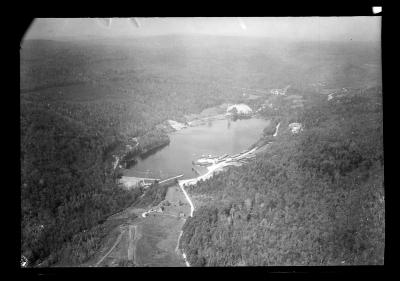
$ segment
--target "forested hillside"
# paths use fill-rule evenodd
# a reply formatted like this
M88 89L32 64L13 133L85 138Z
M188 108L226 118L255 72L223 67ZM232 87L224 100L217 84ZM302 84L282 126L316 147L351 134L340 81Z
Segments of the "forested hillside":
M299 120L304 126L304 130L297 135L292 135L289 130L284 131L277 137L264 154L258 156L255 161L242 167L235 167L189 189L190 195L194 198L206 196L208 203L204 202L186 222L180 242L192 266L275 265L331 265L354 264L383 264L385 238L383 172L383 149L381 93L377 87L361 93L357 93L330 101L322 100L307 107L299 116Z
M166 192L165 188L152 187L140 201L136 200L143 191L139 189L129 192L117 187L112 167L113 155L119 155L122 161L153 150L169 142L169 136L157 126L168 119L182 120L184 114L197 112L230 99L235 100L235 95L219 86L210 86L208 80L182 78L177 75L171 78L167 67L159 68L163 65L177 65L183 57L178 53L170 58L173 47L160 46L152 51L147 48L155 44L133 45L133 54L129 46L121 46L114 42L109 46L107 42L62 42L46 40L31 40L23 43L21 51L21 180L21 254L28 258L30 265L80 264L92 256L109 230L102 222L110 215L135 202L142 206L162 200ZM156 70L164 69L162 73Z
M169 119L184 122L186 114L198 113L207 108L225 103L236 103L243 99L243 88L259 89L268 93L271 88L284 87L289 84L299 93L319 93L311 84L328 78L331 87L356 87L360 84L367 86L376 84L376 69L370 73L364 64L379 65L374 45L320 45L317 52L308 45L283 45L263 39L224 37L157 36L130 40L87 40L75 41L27 40L22 44L20 53L21 103L21 253L28 257L30 264L75 264L84 262L94 253L107 230L102 223L108 215L136 202L141 190L129 192L117 187L113 167L114 155L124 160L126 155L135 157L169 143L169 136L159 125ZM238 242L230 239L247 236L234 231L233 225L238 225L238 230L256 234L255 228L267 215L277 220L292 203L303 211L313 205L303 196L323 196L328 189L337 196L337 210L347 210L343 204L349 204L364 194L354 185L348 188L338 182L357 180L368 197L373 177L366 175L376 169L383 169L379 165L380 149L371 145L380 138L380 123L373 117L379 113L366 106L365 98L356 98L343 106L319 104L301 114L307 129L299 137L289 137L274 144L269 152L280 156L275 159L266 154L250 166L234 169L200 186L195 192L215 193L218 204L199 210L195 217L187 222L182 242L192 263L221 265L239 262L239 255L245 264L258 264L250 254L265 255L265 251L242 250L245 242L252 250L255 245L251 241L268 241L254 237L244 239L231 251L229 244ZM143 199L143 205L159 201L165 194L165 188L155 186ZM262 114L277 121L288 109L282 108L275 111L264 110ZM207 216L215 209L218 219L211 229L200 216ZM246 192L252 201L259 200L254 210L241 208ZM225 206L232 215L230 224L220 224L224 219L219 210ZM312 229L311 220L303 218L309 215L305 210L300 220L305 230ZM327 241L347 235L357 228L349 226ZM208 237L213 237L216 247L222 247L220 252L207 246ZM255 109L266 96L261 95L259 100L247 101ZM289 248L273 247L277 257ZM339 161L335 151L345 154L347 158ZM226 255L235 255L229 262L220 260ZM382 207L378 206L372 216L379 216ZM369 173L351 169L362 166ZM291 232L282 231L274 225L275 233ZM291 226L279 219L283 228ZM220 234L229 236L228 240L221 239ZM361 248L370 249L366 241ZM370 217L368 223L373 223L376 217ZM324 218L336 222L336 217ZM267 233L261 227L259 233Z
M116 186L112 178L108 177L102 157L105 143L100 137L92 134L81 124L50 110L45 110L38 105L22 103L21 108L21 210L22 214L21 229L22 234L21 241L22 251L33 264L48 258L47 265L63 259L73 263L82 261L94 251L98 242L96 234L88 231L93 227L110 214L126 206L134 201L141 193L127 192ZM69 251L69 247L81 242L82 236L79 240L75 237L78 233L86 232L86 247L77 247L75 252ZM69 241L75 241L68 246Z

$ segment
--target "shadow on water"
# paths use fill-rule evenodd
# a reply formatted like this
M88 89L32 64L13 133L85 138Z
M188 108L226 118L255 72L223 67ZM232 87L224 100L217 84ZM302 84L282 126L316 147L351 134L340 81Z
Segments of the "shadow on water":
M132 158L134 159L129 159L126 163L126 169L130 169L131 168L138 163L138 162L136 158Z
M162 145L152 149L138 156L133 157L126 161L126 169L129 169L136 165L138 163L138 159L143 160L144 160L152 155L156 154L156 153L164 148L170 144L168 143Z
M206 122L197 126L190 127L176 134L171 135L171 140L169 144L165 144L145 153L141 157L137 155L135 165L128 168L124 171L124 175L128 176L149 177L164 179L170 177L183 174L185 178L193 178L208 171L194 167L197 171L193 170L193 165L192 161L196 160L204 155L209 155L220 156L224 154L232 155L249 148L253 144L259 139L262 134L264 128L269 124L268 120L256 118L248 118L248 120L238 120L243 118L237 118L236 120L228 119L212 120L210 128Z
M167 144L164 144L148 151L140 155L139 158L142 160L144 160L152 155L156 154L156 153L164 148L169 145L169 143L165 143Z

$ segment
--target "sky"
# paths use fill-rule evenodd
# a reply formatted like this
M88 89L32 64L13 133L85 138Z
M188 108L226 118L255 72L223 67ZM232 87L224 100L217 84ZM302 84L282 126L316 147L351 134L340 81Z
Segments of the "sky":
M41 18L35 19L25 34L24 39L55 39L63 37L75 37L81 39L93 36L110 38L148 36L174 34L196 34L242 36L265 37L280 39L302 40L355 41L380 41L381 16L370 17L282 17L248 18L244 17L220 18L117 18L108 19L90 18Z

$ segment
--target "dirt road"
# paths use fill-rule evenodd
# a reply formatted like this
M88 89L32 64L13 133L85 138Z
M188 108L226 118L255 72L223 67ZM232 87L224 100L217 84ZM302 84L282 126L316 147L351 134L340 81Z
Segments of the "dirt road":
M276 130L273 136L274 137L276 137L277 136L280 124L279 122L277 126L276 125Z
M141 233L138 229L138 224L134 225L134 228L135 234L133 242L132 240L129 241L132 241L132 249L133 257L135 265L136 266L140 266L139 263L137 253L137 243L138 241L141 237Z
M109 255L120 242L123 234L125 233L125 229L124 231L121 231L121 232L113 245L109 251L95 264L95 267L99 267L97 266Z
M185 266L189 266L184 254L178 250L179 242L182 231L182 227L187 216L193 216L194 206L192 201L184 188L177 185L169 187L165 199L169 204L165 206L162 212L148 212L158 206L152 206L145 209L139 209L131 207L109 218L110 221L119 220L123 220L125 225L116 238L115 242L108 241L108 245L112 244L111 248L106 250L106 254L100 256L99 260L94 262L94 267L103 266L134 266ZM145 217L141 215L147 213ZM135 215L132 219L131 215Z
M128 260L132 260L134 256L133 257L134 247L134 242L132 238L137 236L136 225L135 226L129 225L129 234L128 255ZM134 232L132 235L132 230L134 227ZM132 236L133 235L135 236Z

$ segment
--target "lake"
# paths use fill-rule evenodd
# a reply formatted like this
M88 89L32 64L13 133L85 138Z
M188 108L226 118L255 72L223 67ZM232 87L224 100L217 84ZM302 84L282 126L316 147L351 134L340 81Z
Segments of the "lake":
M205 155L220 156L224 154L235 154L247 149L261 137L264 128L269 125L269 120L257 118L252 118L233 121L227 119L219 120L214 120L207 124L187 128L174 132L170 134L170 144L144 159L137 159L138 163L129 169L123 171L125 176L148 177L153 177L162 179L180 174L184 174L184 178L193 178L198 175L192 170L192 162ZM205 168L195 166L202 173L206 172Z

